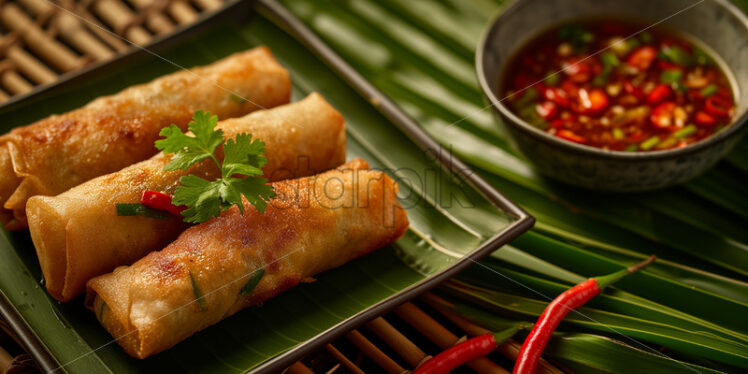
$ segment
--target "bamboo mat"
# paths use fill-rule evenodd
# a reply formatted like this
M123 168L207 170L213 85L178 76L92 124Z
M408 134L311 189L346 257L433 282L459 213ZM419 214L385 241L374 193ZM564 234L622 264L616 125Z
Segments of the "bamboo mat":
M202 13L219 8L225 0L60 0L53 3L46 0L0 0L0 102L31 91L34 87L55 82L60 76L77 70L91 63L106 60L131 48L127 41L144 44L154 37L171 32L178 26L191 23ZM287 369L287 373L348 373L385 372L393 374L409 372L437 352L470 336L486 333L485 329L449 312L432 306L433 296L427 296L412 303L405 303L391 312L349 332L343 337L312 354ZM39 372L31 357L23 351L19 342L5 323L0 320L0 374ZM508 373L520 347L516 341L509 341L487 358L481 358L470 363L469 367L478 373ZM546 362L539 368L538 373L564 373Z
M91 63L110 59L116 54L132 48L127 41L142 44L148 43L153 37L171 32L178 26L193 23L201 13L220 8L224 0L61 0L20 0L8 1L0 0L0 104L15 95L27 93L37 86L52 83L66 73L75 71Z

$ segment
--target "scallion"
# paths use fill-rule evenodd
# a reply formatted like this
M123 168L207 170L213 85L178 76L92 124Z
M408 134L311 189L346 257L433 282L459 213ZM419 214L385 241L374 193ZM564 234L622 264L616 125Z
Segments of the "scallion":
M678 83L682 77L683 73L679 70L672 69L670 70L664 70L661 75L659 80L663 83L669 84Z
M261 279L264 274L264 269L260 268L253 272L246 284L242 287L240 291L240 295L245 296L250 295Z
M116 211L118 216L141 216L158 219L168 219L172 216L166 212L164 212L150 208L141 203L115 203Z
M700 96L703 98L709 97L710 96L717 92L717 86L714 84L710 84L703 88L700 92Z
M614 128L612 131L612 135L614 139L619 140L623 139L624 137L624 132L619 128Z
M666 46L662 48L659 54L660 57L676 64L682 66L686 67L691 65L692 59L690 55L687 51L680 47L676 45Z
M640 142L639 148L642 150L649 150L660 142L660 138L657 136L653 136L646 140L641 143Z
M195 298L201 310L205 311L206 309L207 311L207 305L202 293L198 285L196 280L191 272L189 272L189 275Z
M544 80L544 84L548 86L555 86L559 84L561 80L561 73L557 72L553 72L546 76Z
M673 133L672 136L675 138L681 138L686 137L696 132L696 127L693 125L689 125Z

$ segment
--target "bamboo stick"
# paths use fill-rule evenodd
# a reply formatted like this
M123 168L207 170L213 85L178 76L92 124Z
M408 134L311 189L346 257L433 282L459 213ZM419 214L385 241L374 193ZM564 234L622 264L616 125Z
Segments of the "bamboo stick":
M378 317L366 324L369 329L387 344L396 352L413 368L417 367L428 356L409 339L401 333L382 317Z
M419 308L412 303L408 302L401 305L394 310L394 313L407 322L422 334L441 348L445 349L457 343L460 339ZM483 357L468 362L467 365L478 373L487 373L508 374L508 372L500 366L496 364L488 358Z
M9 98L9 97L1 88L0 90L0 103L7 101Z
M199 14L195 11L185 2L181 0L174 0L167 9L168 12L180 25L190 23L194 21L198 18Z
M75 3L76 6L64 7L77 15L81 18L84 27L106 43L106 45L118 52L122 52L130 48L129 44L124 41L123 37L120 36L101 25L94 15L87 10L83 3Z
M221 0L194 0L194 1L201 10L206 11L214 10L222 6L223 5Z
M0 81L5 88L10 92L15 95L26 93L32 90L33 86L17 73L11 70L8 70L1 74Z
M15 67L37 84L46 84L56 81L57 75L34 57L21 48L15 45L9 47L5 53L8 59L14 63Z
M149 33L139 25L135 23L136 15L125 5L117 0L96 0L91 7L94 12L117 33L124 36L129 41L138 45L145 45L150 41L151 37Z
M8 354L1 346L0 349L0 373L5 373L9 370L12 365L13 361L13 357Z
M352 330L345 335L354 345L383 369L390 374L399 374L404 373L407 371L388 356L377 347L357 330Z
M298 361L295 363L287 368L285 372L288 374L313 374L315 373L300 361Z
M364 374L364 372L344 355L331 344L327 344L325 348L329 353L348 369L355 374Z
M69 49L51 38L38 28L28 16L16 5L12 3L6 3L0 10L0 20L10 29L17 33L33 51L54 67L65 72L77 69L82 65L82 61Z
M173 22L160 11L165 7L159 3L164 3L164 1L144 0L128 0L133 6L141 12L146 14L145 19L145 26L154 33L158 35L170 32L175 28Z

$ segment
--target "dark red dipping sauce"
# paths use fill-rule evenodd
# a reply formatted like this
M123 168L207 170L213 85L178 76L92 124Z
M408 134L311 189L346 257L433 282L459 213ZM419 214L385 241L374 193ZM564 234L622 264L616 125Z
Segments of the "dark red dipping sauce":
M503 77L502 89L511 110L528 123L567 141L615 151L650 151L682 147L711 136L730 124L736 112L732 89L725 74L709 55L685 39L657 28L638 33L644 26L616 21L586 21L566 24L543 33L520 50L510 63Z

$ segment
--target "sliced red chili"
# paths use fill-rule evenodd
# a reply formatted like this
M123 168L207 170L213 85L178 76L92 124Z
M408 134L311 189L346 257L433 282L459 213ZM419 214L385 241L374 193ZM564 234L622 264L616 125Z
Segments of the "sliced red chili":
M634 96L639 99L641 99L646 96L641 88L638 87L634 85L631 81L627 80L623 83L623 87L625 92Z
M556 136L562 139L564 139L573 142L583 144L587 143L587 139L585 137L581 136L580 136L569 130L564 129L560 129L556 132Z
M660 69L665 70L678 70L682 71L683 67L677 64L668 61L662 60L658 60L657 64Z
M158 191L147 190L143 192L141 199L141 203L146 206L153 209L162 210L167 211L175 215L179 216L187 207L183 206L176 206L172 204L172 196Z
M641 70L645 70L649 68L655 59L657 55L657 49L651 46L643 46L631 53L627 60L627 64L631 66L635 67Z
M561 119L556 119L550 122L551 127L558 129L564 127L565 121Z
M703 111L700 111L695 114L694 120L697 124L702 125L713 125L716 123L716 119L711 115Z
M554 102L548 101L544 101L544 102L537 104L535 108L537 114L542 118L546 120L549 120L555 117L560 112L557 106Z
M575 99L571 104L571 109L576 112L581 114L590 115L600 114L608 105L609 101L607 94L601 89L596 89L588 90L583 88L578 90Z
M648 102L653 105L668 99L671 98L673 92L671 88L667 85L663 84L659 84L651 91L647 97Z
M674 126L674 122L673 118L674 114L674 111L677 106L675 102L670 101L662 103L655 107L650 115L650 121L655 127L663 129L670 129Z
M704 108L706 112L712 115L720 117L727 116L729 115L729 111L732 107L732 103L731 101L720 96L713 96L708 97L705 101L705 106Z
M562 68L565 73L569 76L571 81L578 83L582 83L588 81L592 76L592 67L590 63L586 60L575 58L571 58L566 60L562 63Z
M545 99L565 108L569 106L569 99L566 91L560 88L547 87L543 92Z

